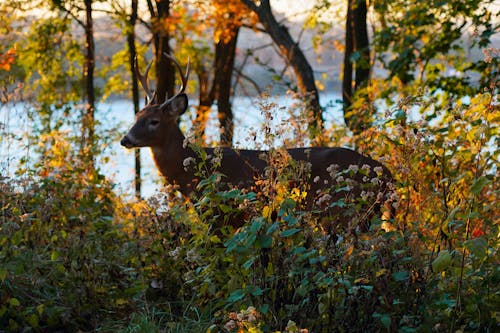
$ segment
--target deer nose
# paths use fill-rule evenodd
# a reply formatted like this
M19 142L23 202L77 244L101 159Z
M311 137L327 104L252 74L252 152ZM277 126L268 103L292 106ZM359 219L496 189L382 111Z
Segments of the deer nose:
M132 143L127 136L125 136L121 139L120 144L123 146L127 148L131 148L133 146Z

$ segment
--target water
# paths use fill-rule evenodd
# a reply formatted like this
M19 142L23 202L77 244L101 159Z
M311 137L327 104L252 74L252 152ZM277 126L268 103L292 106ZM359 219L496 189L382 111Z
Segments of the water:
M242 149L267 149L270 145L279 146L288 138L297 135L297 128L304 132L305 124L296 112L289 111L298 109L292 105L297 102L288 96L278 96L262 100L262 98L236 97L233 102L233 110L235 119L234 142L236 147ZM132 198L134 191L134 151L122 147L119 142L121 137L125 134L134 121L133 106L131 101L125 100L117 100L99 104L96 109L96 119L99 123L98 131L113 131L116 139L104 148L103 156L98 160L98 165L101 171L105 176L116 184L116 192ZM20 103L15 105L0 105L0 134L0 175L14 177L22 157L33 159L28 143L26 133L32 130L32 123L29 118L29 109ZM142 195L148 198L161 188L163 182L155 167L149 148L141 148L142 172ZM324 116L327 127L333 123L339 124L343 122L340 104L336 103L340 96L333 94L326 94L320 97L325 107ZM209 143L218 141L218 121L215 107L210 116L207 129L207 139ZM190 109L181 119L181 127L184 133L189 133L195 113L194 109ZM270 143L264 134L264 125L273 130L280 128L286 130L278 133ZM268 109L272 119L262 114L261 109ZM191 105L196 105L192 100ZM103 157L108 157L107 162ZM303 144L307 145L307 139Z

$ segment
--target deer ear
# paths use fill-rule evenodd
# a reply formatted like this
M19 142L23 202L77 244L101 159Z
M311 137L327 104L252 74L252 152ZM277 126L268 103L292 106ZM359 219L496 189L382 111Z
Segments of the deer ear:
M188 106L188 98L186 94L182 93L174 98L174 99L163 108L163 111L168 113L173 116L179 116L183 114L186 110Z

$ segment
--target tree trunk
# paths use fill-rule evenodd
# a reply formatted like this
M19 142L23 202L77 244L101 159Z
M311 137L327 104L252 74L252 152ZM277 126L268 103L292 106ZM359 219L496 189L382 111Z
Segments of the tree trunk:
M206 135L206 127L211 108L213 104L215 97L215 84L213 79L210 86L209 74L208 70L201 65L198 71L199 91L199 103L195 123L196 128L195 133L196 138L201 140L202 143L205 143Z
M229 41L222 40L217 43L215 49L215 69L216 67L215 77L217 96L218 112L221 129L221 140L220 144L223 146L232 146L234 127L234 119L231 102L232 77L234 65L237 41L239 32L239 27L235 26L232 32Z
M85 32L86 41L85 45L86 51L84 67L84 76L86 91L86 96L87 102L85 114L83 118L82 125L83 127L82 132L84 140L83 155L88 165L89 172L93 172L95 168L94 157L95 118L94 120L95 104L94 77L95 61L95 52L92 10L92 0L84 0L85 5L86 19L84 28Z
M275 44L279 47L282 55L291 66L296 76L298 88L303 96L306 103L307 110L311 112L309 124L309 132L311 137L316 143L320 143L323 126L322 112L319 101L319 96L317 88L315 84L313 72L309 63L299 46L293 39L285 26L279 24L273 14L271 8L269 0L261 0L259 6L252 0L241 0L246 6L257 14L259 21L270 36Z
M347 126L356 134L360 133L365 129L370 126L370 121L373 111L371 107L359 110L353 110L351 107L354 95L360 88L365 88L370 78L371 65L370 64L370 53L366 19L367 11L367 7L366 0L348 0L348 7L346 21L346 25L344 65L342 89L343 105L344 118ZM354 90L353 87L353 62L355 69Z
M132 81L132 93L134 109L134 113L136 114L140 111L139 104L139 90L137 77L135 69L135 60L137 56L137 52L135 42L135 28L137 17L138 0L131 0L131 14L128 22L127 41L129 52L129 68L131 73ZM138 201L141 197L141 166L140 149L135 149L135 196Z
M355 89L365 88L370 78L371 67L370 58L370 50L367 26L367 0L357 0L357 5L354 10L354 18L353 25L355 32L355 41L356 50L360 52L360 60L356 64Z
M167 30L160 28L153 32L154 36L156 75L157 83L156 88L157 98L157 102L162 103L168 96L172 96L174 94L175 80L175 68L171 61L164 56L164 53L171 54L171 50L169 44L170 37ZM155 1L157 9L156 13L151 11L151 16L156 18L159 22L169 17L170 9L170 0L159 0Z

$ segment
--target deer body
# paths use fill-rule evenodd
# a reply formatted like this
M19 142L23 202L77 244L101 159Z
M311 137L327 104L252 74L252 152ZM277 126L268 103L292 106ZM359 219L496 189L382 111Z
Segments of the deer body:
M185 112L188 106L188 99L184 91L187 81L188 71L182 78L182 87L180 92L160 105L155 102L155 94L150 91L147 84L147 75L148 68L144 77L138 73L145 90L151 101L137 114L135 124L123 138L120 143L127 148L140 147L150 147L157 167L168 183L178 185L180 192L187 196L196 191L196 185L199 180L195 174L193 168L188 167L186 161L199 161L199 156L185 142L185 138L178 126L177 120L179 116ZM335 175L331 173L334 167L340 173L354 166L358 169L365 168L365 172L352 174L350 193L331 191L330 195L333 200L339 199L347 195L358 196L362 192L363 184L371 181L376 178L381 180L375 187L376 192L386 193L388 184L393 181L390 172L379 162L346 148L313 147L315 148L296 148L286 150L290 157L297 161L303 161L309 165L309 176L307 180L307 191L306 204L307 208L313 208L318 195L333 188ZM233 186L249 188L255 184L255 180L264 176L268 162L261 157L268 152L253 150L237 150L230 148L217 148L221 159L219 168L215 170L223 175L223 182ZM208 155L214 156L215 152L214 148L203 148ZM170 56L166 55L174 62L181 73L180 65Z

